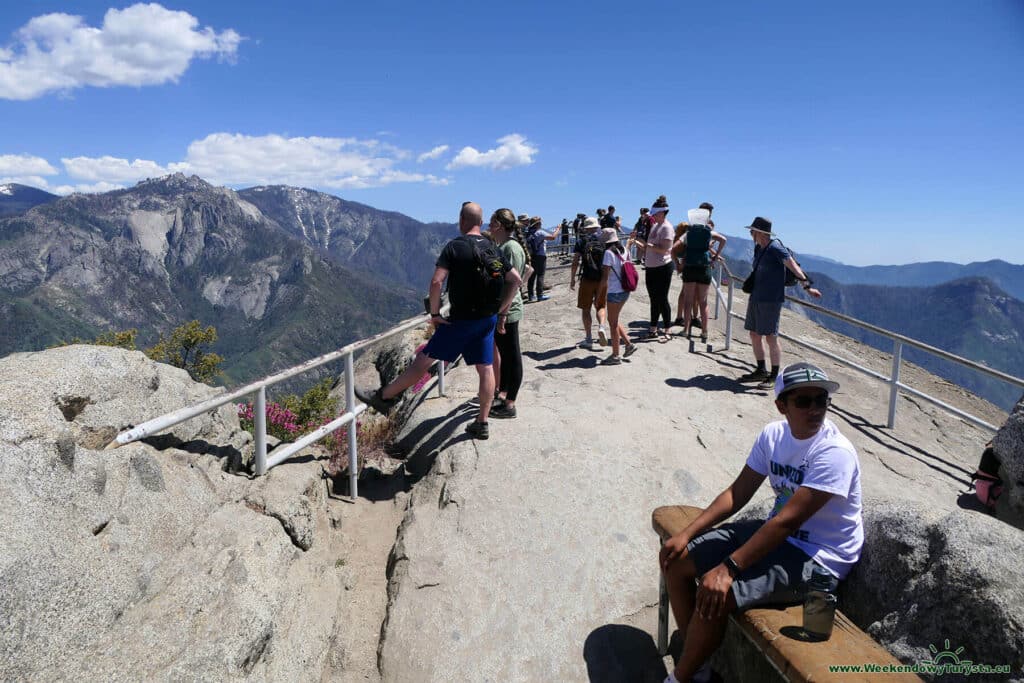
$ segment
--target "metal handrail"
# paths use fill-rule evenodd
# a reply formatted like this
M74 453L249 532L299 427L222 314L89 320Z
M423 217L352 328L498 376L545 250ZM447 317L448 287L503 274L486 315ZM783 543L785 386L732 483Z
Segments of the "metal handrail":
M305 447L344 426L355 422L357 416L366 410L367 405L355 402L353 354L389 338L428 323L421 314L380 333L353 343L242 387L221 396L159 416L118 434L106 448L115 448L145 438L243 397L254 394L255 475L261 476ZM345 359L346 411L331 422L304 436L267 459L266 428L266 388L339 359ZM358 496L357 472L358 457L356 429L348 429L350 491L353 498ZM440 395L445 395L445 381L446 363L438 361L438 390ZM441 309L443 314L447 309L447 305Z
M910 346L1024 389L1024 379L994 369L911 338L786 294L786 300L890 339L894 342L891 370L888 376L803 341L780 332L778 336L829 358L841 364L889 384L890 388L887 427L894 428L898 395L901 390L922 399L977 426L985 428L993 432L998 431L998 427L901 382L900 377L903 346ZM731 347L731 318L745 318L733 311L733 297L735 277L723 260L721 264L728 277L728 292L726 338L726 351ZM721 298L721 288L716 284L716 290Z

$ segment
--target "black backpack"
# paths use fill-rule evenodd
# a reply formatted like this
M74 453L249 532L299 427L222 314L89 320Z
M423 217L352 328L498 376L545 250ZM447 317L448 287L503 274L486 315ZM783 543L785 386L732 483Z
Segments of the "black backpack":
M583 246L582 253L582 263L581 278L590 281L600 281L603 275L602 270L604 254L604 244L596 237L586 239Z
M464 236L474 251L476 272L478 281L474 287L470 299L470 315L477 317L484 317L493 315L498 312L504 291L505 275L508 269L506 263L497 246L486 238L475 239L469 236Z
M795 273L792 272L789 268L785 268L785 287L791 287L797 285L799 281ZM780 245L794 260L801 269L802 271L802 266L796 258L795 253L790 249L780 240L776 240Z

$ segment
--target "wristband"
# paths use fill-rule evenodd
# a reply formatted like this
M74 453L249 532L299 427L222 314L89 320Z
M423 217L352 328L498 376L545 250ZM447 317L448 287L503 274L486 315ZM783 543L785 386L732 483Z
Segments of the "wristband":
M734 580L741 572L741 570L737 563L733 560L731 556L726 556L722 563L725 565L731 576Z

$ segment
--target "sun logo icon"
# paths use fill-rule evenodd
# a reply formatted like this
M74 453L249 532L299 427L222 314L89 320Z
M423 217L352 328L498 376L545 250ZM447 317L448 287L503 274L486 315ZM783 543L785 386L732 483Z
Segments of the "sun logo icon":
M969 660L961 660L959 656L963 653L965 649L962 645L955 650L951 650L950 640L946 638L943 644L945 649L941 651L933 644L929 644L929 649L933 656L931 660L923 660L919 663L927 665L940 665L944 663L948 664L969 666L973 663Z

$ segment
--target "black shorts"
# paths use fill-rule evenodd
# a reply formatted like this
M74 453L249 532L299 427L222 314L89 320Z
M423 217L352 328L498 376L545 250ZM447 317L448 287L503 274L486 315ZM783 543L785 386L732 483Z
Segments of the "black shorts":
M682 273L682 278L683 282L692 282L700 284L710 285L712 281L710 266L701 265L693 266L688 266L684 265Z

